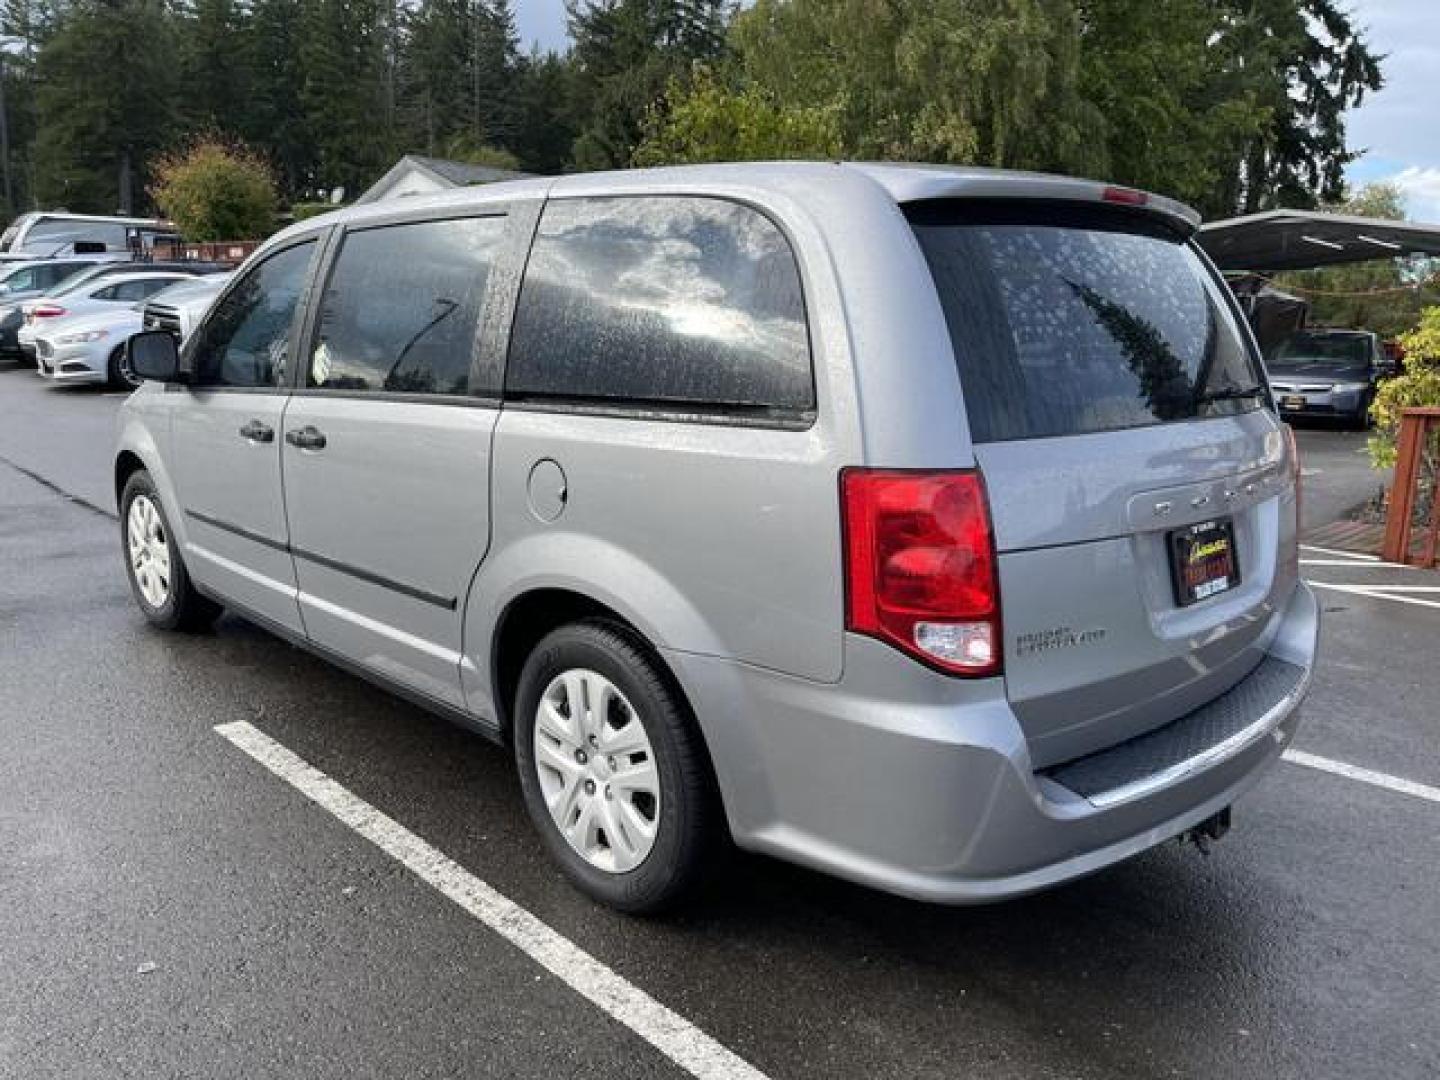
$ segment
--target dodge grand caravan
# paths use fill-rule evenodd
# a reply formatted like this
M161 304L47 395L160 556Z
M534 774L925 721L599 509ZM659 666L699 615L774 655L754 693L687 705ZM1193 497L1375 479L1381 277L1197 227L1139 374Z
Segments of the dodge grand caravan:
M225 608L512 748L528 810L547 849L580 889L625 911L651 911L679 896L725 840L914 898L963 903L1016 896L1087 874L1174 837L1222 830L1233 802L1291 741L1316 652L1317 604L1298 576L1296 452L1274 410L1252 338L1218 275L1192 242L1196 215L1165 198L1073 179L949 168L792 163L715 166L530 180L349 210L299 224L273 238L238 272L182 349L165 331L133 338L129 362L148 381L123 407L114 475L126 566L140 610L160 628L203 628Z

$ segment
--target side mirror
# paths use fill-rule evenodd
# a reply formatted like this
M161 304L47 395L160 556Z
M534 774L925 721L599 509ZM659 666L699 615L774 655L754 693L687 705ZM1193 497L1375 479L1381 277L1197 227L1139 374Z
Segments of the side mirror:
M126 361L131 372L142 379L170 383L185 382L180 369L179 352L174 336L167 330L141 331L130 337L126 345Z

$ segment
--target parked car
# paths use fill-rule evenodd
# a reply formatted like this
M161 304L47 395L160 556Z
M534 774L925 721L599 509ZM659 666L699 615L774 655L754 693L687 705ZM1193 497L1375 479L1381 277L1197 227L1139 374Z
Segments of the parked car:
M128 253L132 250L131 239L139 240L142 250L148 250L152 237L174 237L174 227L154 218L88 215L57 211L25 213L19 216L0 235L0 254L24 254L39 257L100 252L106 251Z
M102 257L72 258L20 261L0 268L0 356L17 359L21 354L17 338L18 331L23 322L22 301L42 295L58 286L68 277L94 266Z
M101 274L76 285L61 289L52 295L41 297L22 303L23 323L17 333L17 342L22 352L31 357L36 355L35 338L41 326L53 322L62 323L68 319L118 305L135 305L178 282L193 280L194 275L177 271L130 272Z
M1306 416L1340 420L1362 430L1370 425L1369 409L1381 379L1394 374L1398 368L1376 334L1364 331L1315 328L1295 333L1276 345L1266 360L1270 387L1285 417Z
M133 389L141 383L124 362L126 341L146 326L146 315L156 303L163 303L166 310L194 311L197 319L220 290L227 275L212 275L204 278L183 278L155 293L149 300L131 304L117 303L107 304L100 310L39 323L34 333L34 342L40 374L59 383L102 382L115 387Z
M44 325L35 333L34 344L39 374L58 383L106 383L118 387L132 385L126 375L123 361L127 339L143 329L141 304L112 304L108 310L94 311Z
M1259 354L1224 283L1193 242L1198 216L1168 199L1086 181L974 169L792 163L719 166L538 179L344 210L285 230L248 259L182 350L165 330L131 338L131 365L149 380L122 409L114 473L127 571L140 612L160 628L201 628L226 608L512 748L527 807L546 848L581 890L621 909L647 912L672 901L701 874L716 836L883 889L936 902L984 902L1064 883L1185 833L1221 834L1232 803L1290 743L1315 659L1318 607L1297 571L1295 445L1266 394Z
M146 302L143 308L143 322L146 330L164 329L172 333L178 343L184 343L230 278L231 274L212 274L165 290Z

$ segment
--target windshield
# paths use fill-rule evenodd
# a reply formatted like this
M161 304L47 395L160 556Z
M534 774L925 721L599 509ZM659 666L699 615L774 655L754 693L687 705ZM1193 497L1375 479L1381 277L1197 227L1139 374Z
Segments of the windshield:
M1220 285L1187 244L1138 220L1080 208L936 202L907 209L931 270L952 337L973 439L984 442L1081 434L1238 413L1260 406L1259 376Z
M38 267L23 264L20 266L0 274L0 286L4 287L6 291L13 292L33 289L38 286Z
M108 272L110 268L105 265L88 267L71 274L57 282L55 286L48 291L50 296L59 296L72 292Z
M1368 336L1349 334L1300 334L1292 336L1278 345L1267 360L1268 367L1279 369L1321 367L1335 369L1367 368L1370 360L1370 342Z

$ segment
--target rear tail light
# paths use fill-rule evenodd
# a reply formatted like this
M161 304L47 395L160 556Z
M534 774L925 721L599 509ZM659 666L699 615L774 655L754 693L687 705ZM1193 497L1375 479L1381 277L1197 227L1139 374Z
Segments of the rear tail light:
M1148 202L1148 194L1140 190L1112 185L1104 187L1101 194L1102 201L1116 204L1134 206L1145 206Z
M58 305L42 305L35 308L33 313L36 318L49 318L62 316L66 314L66 309Z
M998 674L1002 665L998 580L992 531L983 480L977 471L910 472L851 468L841 472L841 496L844 515L848 630L883 640L927 664L953 675L983 676Z

